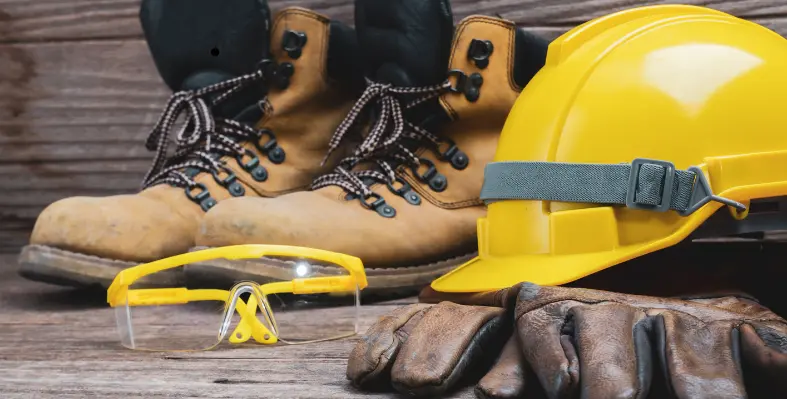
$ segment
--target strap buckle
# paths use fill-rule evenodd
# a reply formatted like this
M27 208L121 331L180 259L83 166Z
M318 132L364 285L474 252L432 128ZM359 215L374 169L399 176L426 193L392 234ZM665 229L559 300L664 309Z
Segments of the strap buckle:
M670 210L672 200L676 169L674 163L663 161L650 159L638 158L632 162L628 183L628 189L626 195L625 205L630 208L646 210L658 212L666 212ZM636 202L636 196L639 185L639 175L641 167L646 164L660 166L664 168L665 172L663 180L661 197L659 205L649 205Z
M628 208L640 209L658 212L665 212L672 209L673 190L676 177L676 170L673 163L664 161L638 158L633 161L629 177L625 203ZM700 167L693 166L687 169L695 176L695 180L691 188L690 199L685 210L676 209L681 216L688 216L694 213L708 203L715 201L734 208L739 212L746 212L746 206L736 201L718 196L713 194L709 183ZM665 172L661 186L662 191L659 205L642 204L636 201L637 190L639 186L639 180L640 170L643 165L655 165L664 168Z

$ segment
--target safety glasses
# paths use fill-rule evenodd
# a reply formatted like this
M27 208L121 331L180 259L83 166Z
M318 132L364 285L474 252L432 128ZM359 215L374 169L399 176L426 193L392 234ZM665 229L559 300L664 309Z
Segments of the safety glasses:
M227 338L231 344L242 344L252 339L260 344L296 344L344 338L358 333L360 291L368 285L362 261L352 256L310 248L267 245L241 245L192 252L133 267L120 272L108 289L107 301L114 310L122 345L131 349L161 351L195 351L213 349ZM145 277L155 273L195 263L219 259L250 259L263 258L276 266L275 278L268 282L240 282L226 289L148 288L141 281ZM311 319L308 327L304 327L305 316L303 311L320 305L318 328ZM313 319L314 311L307 316Z

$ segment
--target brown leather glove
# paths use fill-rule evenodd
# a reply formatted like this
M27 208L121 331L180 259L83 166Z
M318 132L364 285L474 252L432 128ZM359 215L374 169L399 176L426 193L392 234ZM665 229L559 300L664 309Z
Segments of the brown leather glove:
M516 331L525 360L532 368L550 398L574 397L578 394L583 398L637 398L675 396L682 398L740 398L759 395L766 397L787 397L787 321L751 299L732 296L683 300L621 294L576 288L544 287L524 283L518 294L515 313ZM653 378L664 375L664 383L652 384ZM660 387L665 387L669 392L657 393Z
M401 392L413 395L438 395L464 381L473 381L486 372L476 388L477 397L487 398L540 397L543 391L550 398L574 397L593 398L627 397L634 398L676 396L680 398L785 397L787 392L787 322L751 299L739 296L726 296L686 299L672 299L620 294L603 291L522 284L507 290L488 294L439 296L443 299L484 306L469 306L444 301L436 305L418 304L400 308L370 328L351 354L346 375L357 387L376 390L392 385ZM433 303L437 297L427 291L420 300ZM515 324L515 334L511 334L508 323Z
M478 378L499 356L504 344L512 337L515 288L498 292L456 296L456 300L471 306L444 301L435 305L415 304L400 308L380 320L367 331L350 355L346 376L354 385L367 390L379 390L392 386L402 393L421 396L437 396L456 386L460 381ZM519 394L525 385L520 351L515 340L511 340L507 348L505 367L497 367L487 376L494 381L495 389L513 395Z

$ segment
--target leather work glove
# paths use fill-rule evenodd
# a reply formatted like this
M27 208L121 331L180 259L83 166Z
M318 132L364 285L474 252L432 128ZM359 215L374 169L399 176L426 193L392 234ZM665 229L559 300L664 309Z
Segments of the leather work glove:
M762 395L766 397L787 397L787 321L750 298L739 296L725 296L688 299L675 299L630 295L576 288L545 287L524 283L518 293L515 315L516 331L525 360L532 368L549 397L616 398L670 397L687 398L741 398ZM661 375L664 380L659 384L653 384Z
M484 398L540 397L625 398L665 397L698 398L786 397L787 393L787 322L754 300L739 295L684 299L670 299L574 288L542 287L526 283L495 293L449 296L450 300L477 306L441 302L436 305L418 304L400 308L371 327L351 353L346 375L355 385L368 390L377 390L391 385L404 394L438 396L463 381L470 382L484 375L476 387L476 396ZM422 294L421 301L434 301L436 297ZM508 323L515 324L513 335Z
M352 351L348 362L347 377L356 386L366 390L377 391L392 386L401 393L420 396L438 396L468 379L477 379L478 373L488 370L499 356L498 363L484 380L491 380L496 391L492 397L517 397L525 386L522 356L516 341L512 339L513 313L517 288L513 288L491 293L459 295L452 299L463 304L444 301L433 305L422 303L402 307L382 318L368 330ZM479 385L478 396L485 395ZM506 342L504 356L500 355Z

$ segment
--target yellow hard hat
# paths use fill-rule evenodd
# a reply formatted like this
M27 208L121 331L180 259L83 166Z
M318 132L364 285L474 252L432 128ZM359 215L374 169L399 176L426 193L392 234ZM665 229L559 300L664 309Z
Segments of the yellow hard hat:
M703 7L668 5L635 8L593 20L568 32L550 45L546 65L523 91L504 126L494 162L487 166L482 196L488 205L487 217L478 221L479 256L432 283L433 290L444 292L475 292L501 289L523 281L544 285L566 284L615 265L690 239L787 229L787 40L763 26Z

